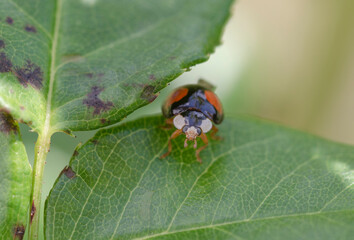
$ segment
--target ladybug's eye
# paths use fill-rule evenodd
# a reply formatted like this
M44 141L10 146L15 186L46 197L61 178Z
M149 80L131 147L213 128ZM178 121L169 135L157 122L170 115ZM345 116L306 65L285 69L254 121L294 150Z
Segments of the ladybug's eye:
M207 118L203 120L200 126L200 127L204 133L207 133L212 127L212 122Z
M185 118L181 115L177 115L173 120L174 126L178 129L182 129L183 127L184 125L185 127Z

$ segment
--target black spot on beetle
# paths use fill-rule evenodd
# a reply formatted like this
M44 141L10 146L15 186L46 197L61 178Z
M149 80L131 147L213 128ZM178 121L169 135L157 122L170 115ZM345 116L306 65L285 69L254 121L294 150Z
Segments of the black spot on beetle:
M22 68L16 67L15 70L15 74L17 77L19 81L23 86L27 87L28 85L29 84L38 89L42 88L43 77L43 73L40 68L40 67L36 65L29 60L28 59L26 63Z
M1 52L0 55L0 73L9 72L12 70L12 65L13 67L11 60L9 60L4 52Z
M2 40L0 40L0 49L3 48L5 48L5 42Z
M14 237L12 238L22 240L24 236L25 232L25 228L24 225L20 224L16 224L18 225L15 225L13 229L13 233Z
M14 21L13 20L11 17L7 17L6 20L7 23L11 25L12 25Z
M148 86L145 86L140 96L141 98L150 102L153 102L157 97L158 96L154 94L155 87L150 85L146 85Z
M74 179L72 178L76 177L76 173L72 170L70 166L66 166L61 172L60 175L65 174L65 176L66 176L70 179Z
M150 80L156 80L156 78L154 74L151 74L149 77Z
M0 112L0 132L2 132L6 134L12 133L16 134L18 130L17 126L14 119L12 117L6 110L1 109Z
M93 107L94 109L93 115L97 115L104 111L106 111L112 108L113 107L113 103L111 101L107 101L105 102L100 99L99 99L98 95L104 90L104 88L96 86L94 86L91 88L91 92L87 94L87 98L83 100L83 103L89 107Z
M36 212L36 208L34 204L34 201L32 201L32 205L30 215L30 223L32 223L33 218Z
M36 33L37 31L35 27L30 25L27 25L24 27L25 31L29 32Z

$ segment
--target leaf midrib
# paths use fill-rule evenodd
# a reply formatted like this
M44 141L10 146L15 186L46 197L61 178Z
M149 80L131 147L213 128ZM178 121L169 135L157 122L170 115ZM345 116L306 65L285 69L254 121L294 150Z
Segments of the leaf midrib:
M50 138L52 132L54 132L51 128L51 108L53 89L55 78L56 53L57 49L60 24L61 15L62 9L62 0L57 0L56 2L55 19L53 33L53 38L51 50L51 56L50 61L51 59L50 74L49 85L47 97L47 104L45 121L43 129L43 134L48 134L49 138Z

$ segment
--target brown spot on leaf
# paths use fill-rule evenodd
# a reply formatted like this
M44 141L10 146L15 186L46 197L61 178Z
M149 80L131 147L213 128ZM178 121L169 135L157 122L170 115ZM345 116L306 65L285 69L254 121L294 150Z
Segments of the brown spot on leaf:
M36 208L34 204L34 201L32 201L32 205L30 215L30 223L32 223L33 218L36 212Z
M29 84L38 89L42 87L43 76L43 72L41 71L40 67L36 65L29 60L28 59L26 63L22 68L16 67L15 70L15 74L19 81L23 86L27 87L28 85Z
M101 118L100 121L103 125L104 124L108 121L104 118Z
M0 55L0 73L9 72L12 70L12 65L13 67L11 60L9 60L4 52L1 52Z
M158 96L154 94L155 87L150 85L146 85L148 86L145 86L140 96L141 98L150 102L153 102L157 97Z
M0 132L2 132L8 134L11 132L13 132L15 135L18 131L17 126L13 118L12 117L6 110L0 109Z
M73 179L76 175L76 173L72 170L70 166L66 166L62 171L60 174L60 175L65 174L65 177L66 175L69 179Z
M3 48L5 48L5 42L2 40L0 40L0 49Z
M36 33L37 31L35 27L30 25L27 25L23 28L28 32Z
M75 149L73 155L74 157L78 156L79 152L76 150Z
M25 107L24 106L20 106L20 110L24 111L25 109Z
M176 57L174 56L170 56L169 59L172 60L176 59Z
M13 20L11 17L7 17L6 20L7 23L11 25L12 25L14 21Z
M93 115L97 115L112 108L113 107L113 103L111 101L107 101L105 102L100 99L99 99L98 95L104 90L104 88L96 86L94 86L91 88L91 92L87 94L87 98L83 100L83 103L89 107L93 107L94 109Z
M94 139L90 141L95 145L96 145L98 144L98 140Z
M14 226L13 231L14 237L12 238L22 240L24 236L25 230L25 229L24 225L20 224L18 224Z

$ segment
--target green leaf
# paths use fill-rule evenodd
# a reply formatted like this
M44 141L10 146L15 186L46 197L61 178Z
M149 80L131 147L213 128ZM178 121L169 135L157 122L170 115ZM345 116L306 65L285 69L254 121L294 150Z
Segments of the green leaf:
M195 159L195 151L190 145L186 150L183 146L183 135L173 141L173 150L170 156L164 159L158 159L167 149L167 141L171 132L160 128L164 119L157 117L151 117L132 122L113 128L101 130L88 142L76 150L70 164L59 177L46 202L46 211L45 232L47 239L151 239L343 239L348 239L354 235L354 190L352 186L354 179L354 147L331 142L306 134L275 125L249 119L226 120L220 127L219 135L223 137L221 141L210 140L210 144L201 154L204 163L200 164Z
M67 130L89 130L112 124L120 120L138 108L154 100L161 89L191 66L207 60L219 41L223 26L229 15L229 10L232 0L217 1L213 0L204 0L202 4L197 0L83 0L0 0L0 105L7 108L15 117L29 124L34 129L39 132L49 129L53 132Z
M19 129L17 124L7 112L0 110L0 191L0 239L22 239L26 228L28 217L28 212L30 200L31 174L31 168L28 162L25 148L19 135Z

